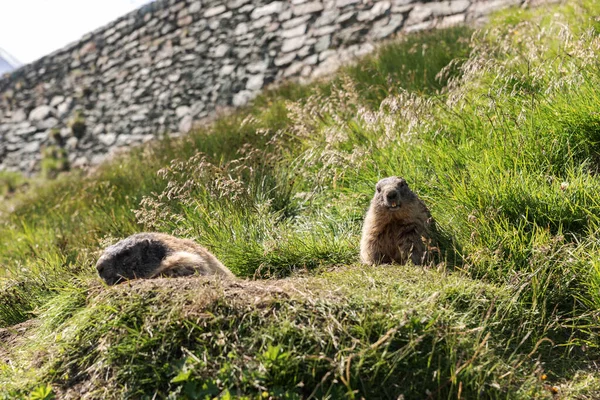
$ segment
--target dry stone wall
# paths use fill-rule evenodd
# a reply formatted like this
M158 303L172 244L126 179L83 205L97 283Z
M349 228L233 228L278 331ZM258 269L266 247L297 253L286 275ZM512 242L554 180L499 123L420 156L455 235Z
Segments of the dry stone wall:
M98 163L116 149L144 142L162 134L189 131L194 121L210 116L220 107L243 105L257 95L265 85L291 78L309 79L332 72L343 62L374 50L374 43L401 32L405 33L475 21L500 8L523 4L525 0L460 0L438 1L392 0L373 1L369 0L158 0L84 37L72 44L0 79L0 168L33 173L38 170L44 148L57 145L65 149L70 164L75 167Z

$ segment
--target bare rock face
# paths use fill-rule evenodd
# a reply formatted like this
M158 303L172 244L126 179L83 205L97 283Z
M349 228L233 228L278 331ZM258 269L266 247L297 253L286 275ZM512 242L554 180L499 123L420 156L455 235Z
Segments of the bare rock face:
M523 4L526 0L446 0L442 1L394 0L369 1L353 0L303 0L283 1L261 0L157 0L85 36L77 42L0 78L0 169L18 169L32 174L39 169L40 150L50 143L51 137L59 137L71 160L83 166L98 163L115 148L137 145L166 132L188 132L196 120L210 116L222 106L241 106L250 101L267 85L286 79L300 78L304 81L332 72L342 64L374 49L374 42L402 33L478 20L499 8ZM71 134L73 125L86 126L85 134L75 137Z

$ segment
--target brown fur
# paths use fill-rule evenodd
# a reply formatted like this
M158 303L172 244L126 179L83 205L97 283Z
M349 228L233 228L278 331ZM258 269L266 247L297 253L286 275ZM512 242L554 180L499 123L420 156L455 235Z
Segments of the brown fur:
M159 233L140 233L131 236L106 249L98 261L96 266L99 276L109 284L115 284L123 280L141 278L152 278L160 276L183 276L196 274L205 275L219 275L227 277L235 277L212 253L192 240L176 238L170 235Z
M377 184L375 193L364 221L360 249L361 262L371 265L393 263L405 264L409 259L416 265L421 265L425 260L427 252L427 243L430 238L430 231L432 220L429 211L423 202L408 187L405 180L399 177L391 177L380 180Z

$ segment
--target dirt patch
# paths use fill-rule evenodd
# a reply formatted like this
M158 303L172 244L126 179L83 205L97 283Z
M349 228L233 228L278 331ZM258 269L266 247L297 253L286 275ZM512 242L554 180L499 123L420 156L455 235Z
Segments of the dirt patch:
M21 345L28 335L30 330L38 325L39 321L33 319L17 324L7 328L0 328L0 362L9 363L11 359L10 357L12 350Z
M135 294L140 294L150 292L167 292L176 297L181 294L197 293L199 297L204 297L208 300L212 300L216 297L237 301L243 301L250 305L259 306L266 301L274 299L300 299L304 300L328 297L339 297L339 290L328 288L319 284L320 280L315 278L291 278L275 280L255 280L225 279L214 276L199 276L195 277L162 278L143 280L131 280L108 289L100 285L95 287L91 290L101 296L111 292Z

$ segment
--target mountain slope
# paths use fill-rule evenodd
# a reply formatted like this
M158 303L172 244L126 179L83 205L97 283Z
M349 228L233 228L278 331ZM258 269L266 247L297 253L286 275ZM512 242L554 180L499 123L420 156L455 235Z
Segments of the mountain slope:
M5 73L10 72L20 67L21 63L13 57L7 52L0 47L0 75Z

